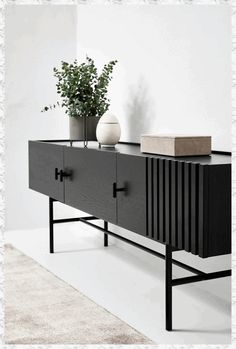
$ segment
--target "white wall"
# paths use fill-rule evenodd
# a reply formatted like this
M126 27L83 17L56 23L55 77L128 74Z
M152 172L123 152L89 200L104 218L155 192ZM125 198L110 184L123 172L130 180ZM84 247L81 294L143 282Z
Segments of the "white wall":
M111 6L91 5L89 6L78 6L78 20L77 33L78 45L77 50L78 58L82 59L87 54L96 60L99 67L111 59L118 59L118 64L115 69L110 87L111 110L118 116L121 124L122 136L123 141L140 142L140 134L149 133L172 133L209 135L213 136L213 149L231 151L231 11L230 6L190 5L135 5ZM186 262L204 269L214 270L227 268L230 264L230 256L225 256L208 259L208 263L192 255L179 251L175 256ZM112 227L117 232L159 251L163 251L163 246L120 228ZM119 245L141 258L147 263L159 263L156 258L117 240Z
M111 59L117 59L118 63L111 86L111 108L120 119L122 132L122 140L129 141L139 141L141 133L173 133L204 134L213 136L213 148L220 150L231 150L231 11L230 6L196 5L192 6L184 5L136 5L110 6L93 5L78 7L78 57L83 57L86 53L92 56L100 65Z
M6 143L6 230L42 227L47 225L48 200L46 196L40 195L33 191L28 189L28 139L35 139L64 138L68 137L68 121L61 110L45 113L40 112L43 106L54 102L57 98L54 78L52 69L59 64L61 60L73 60L76 56L76 6L16 5L6 6L6 101L5 105L6 115L5 129Z
M77 13L74 6L28 6L8 6L6 16L6 182L6 207L7 229L25 229L47 226L48 208L46 197L28 189L27 148L27 139L67 138L68 124L63 112L58 111L44 114L40 113L41 107L56 99L55 82L52 76L52 68L62 59L70 61L76 56L76 47L78 58L83 57L87 53L93 57L100 66L110 59L118 58L119 64L115 70L110 92L111 108L119 117L121 123L123 140L138 141L140 133L153 132L171 132L212 134L214 149L231 150L231 15L229 6L189 6L145 5L141 6L79 5ZM160 244L145 240L130 232L113 227L120 232L161 250ZM123 246L149 263L158 263L153 257L125 245ZM212 260L208 267L224 268L224 264L228 264L230 259L224 257ZM59 204L59 215L73 215L72 209ZM183 253L182 258L189 262L196 257ZM198 259L195 264L204 262ZM76 33L76 15L78 20Z

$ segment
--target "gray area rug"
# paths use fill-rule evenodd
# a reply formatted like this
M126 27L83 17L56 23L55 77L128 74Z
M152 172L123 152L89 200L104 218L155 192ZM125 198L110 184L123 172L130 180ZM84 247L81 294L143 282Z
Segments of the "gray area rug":
M66 283L52 274L32 259L22 253L11 245L5 245L5 263L4 267L5 277L5 343L8 344L154 344L153 342L119 319Z

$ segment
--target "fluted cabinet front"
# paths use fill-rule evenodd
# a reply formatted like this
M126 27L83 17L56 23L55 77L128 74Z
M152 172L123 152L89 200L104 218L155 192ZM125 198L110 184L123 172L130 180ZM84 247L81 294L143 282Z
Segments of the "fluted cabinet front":
M147 180L147 225L146 236L165 244L169 244L178 249L182 249L202 257L206 257L227 251L226 253L230 253L230 239L231 231L229 222L231 209L230 202L230 186L226 183L230 183L230 166L209 166L196 163L158 158L150 158L146 158ZM214 248L209 243L210 239L221 240L220 247Z

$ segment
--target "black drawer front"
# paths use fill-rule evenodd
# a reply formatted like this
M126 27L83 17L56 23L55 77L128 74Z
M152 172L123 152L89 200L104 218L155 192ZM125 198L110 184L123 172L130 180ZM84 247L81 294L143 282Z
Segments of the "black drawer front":
M196 163L191 163L166 159L147 158L147 176L148 180L147 191L147 236L155 240L165 244L169 244L176 248L185 250L201 257L205 257L222 254L230 253L230 237L231 233L230 224L231 219L230 214L231 209L230 204L230 165L222 166L212 166L200 165Z
M29 141L29 188L49 196L59 201L64 202L64 183L58 177L56 180L55 174L56 168L59 172L63 167L63 146L57 145L52 144Z

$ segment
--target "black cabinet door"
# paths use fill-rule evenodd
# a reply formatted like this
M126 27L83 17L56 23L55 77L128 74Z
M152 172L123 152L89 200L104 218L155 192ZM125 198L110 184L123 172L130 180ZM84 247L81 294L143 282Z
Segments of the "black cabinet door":
M60 179L55 180L55 168L59 171L63 168L63 146L51 144L29 141L29 188L49 196L59 201L64 202L64 183L59 181Z
M232 235L231 226L231 164L226 164L222 165L200 166L199 179L200 196L199 205L200 220L199 223L199 255L202 257L208 257L232 253L231 252L231 233Z
M117 154L117 188L125 188L125 191L117 191L117 223L119 226L145 236L147 235L147 198L146 191L147 193L146 182L146 157L139 157L121 154Z
M65 171L71 173L71 176L65 179L65 203L71 206L98 217L112 223L116 223L116 200L113 196L113 184L116 180L116 153L107 151L100 151L92 149L67 147L69 148L65 148L64 158L65 166Z

